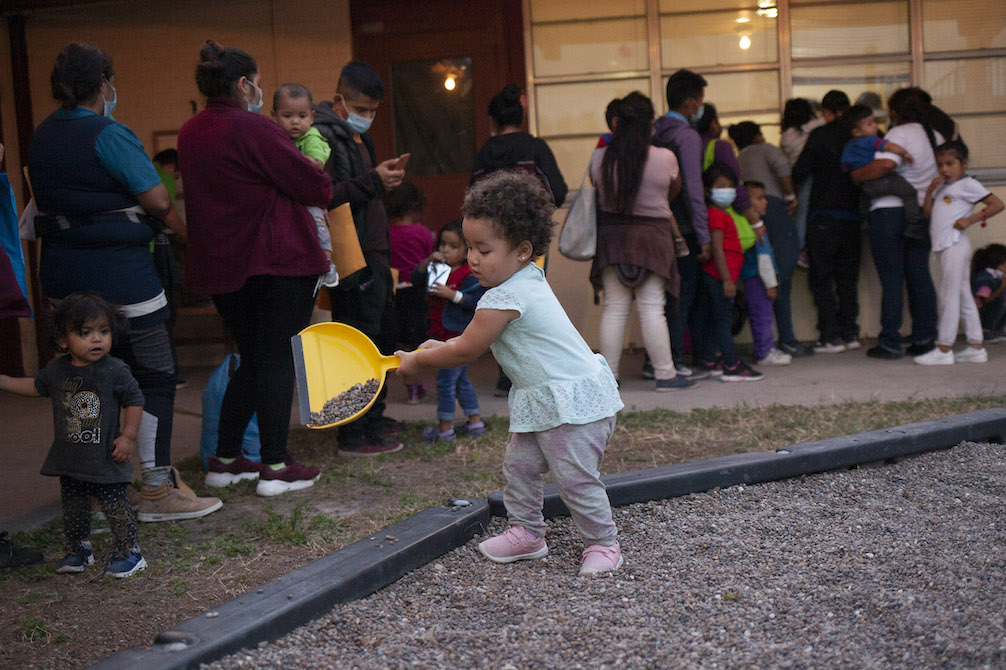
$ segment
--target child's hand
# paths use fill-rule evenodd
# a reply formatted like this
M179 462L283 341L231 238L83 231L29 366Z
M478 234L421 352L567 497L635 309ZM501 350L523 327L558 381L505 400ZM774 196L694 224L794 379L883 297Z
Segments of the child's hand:
M932 195L945 183L942 176L938 176L933 179L927 188L927 195Z
M728 279L724 279L722 283L723 285L723 290L726 297L731 300L735 298L737 293L736 284L732 280Z
M421 367L416 361L416 352L407 352L403 350L396 350L395 355L399 357L401 361L401 365L397 368L396 373L404 377L415 375L420 371Z
M778 296L778 287L766 288L766 295L770 300L775 301Z
M903 160L909 164L914 164L914 157L906 150L903 154Z
M445 342L433 339L428 339L419 346L419 349L434 349L444 345Z
M121 435L113 441L114 448L111 457L115 462L120 463L129 462L136 443L136 440L125 435Z
M442 284L436 283L430 287L429 291L430 295L438 297L448 301L453 301L455 295L457 291Z
M962 231L967 229L972 223L965 218L961 218L954 222L954 228Z

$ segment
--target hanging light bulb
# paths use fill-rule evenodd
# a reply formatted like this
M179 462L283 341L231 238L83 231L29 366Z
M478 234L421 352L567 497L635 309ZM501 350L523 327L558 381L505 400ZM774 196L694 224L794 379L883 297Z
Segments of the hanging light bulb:
M740 49L745 50L749 49L751 46L751 41L750 37L746 34L742 34L739 41L739 45Z
M444 82L444 86L446 90L451 91L455 89L456 85L456 81L454 75L449 75Z

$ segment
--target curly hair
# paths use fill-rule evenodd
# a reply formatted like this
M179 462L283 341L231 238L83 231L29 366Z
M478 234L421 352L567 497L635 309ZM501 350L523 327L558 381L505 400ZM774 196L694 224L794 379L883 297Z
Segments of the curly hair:
M96 293L74 293L59 301L54 311L50 342L55 350L61 354L67 352L61 342L72 332L81 331L86 324L102 319L106 319L111 330L113 343L126 333L126 319L116 306L111 305Z
M501 237L515 247L525 241L531 242L534 257L546 253L554 233L554 223L551 217L556 208L550 196L537 178L524 172L499 170L473 184L466 193L462 207L462 213L465 218L478 218L492 220Z

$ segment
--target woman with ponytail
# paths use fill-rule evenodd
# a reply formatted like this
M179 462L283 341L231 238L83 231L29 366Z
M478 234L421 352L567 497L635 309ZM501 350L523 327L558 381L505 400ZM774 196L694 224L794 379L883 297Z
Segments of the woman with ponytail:
M222 404L216 456L209 459L208 486L225 486L243 479L258 479L257 494L269 496L314 485L320 469L302 465L289 458L286 450L295 375L290 338L308 325L314 304L314 290L319 275L328 271L328 260L319 243L315 225L305 205L327 208L332 196L332 180L299 151L275 122L258 114L263 102L260 75L255 60L242 50L209 42L202 48L194 79L207 100L205 109L183 125L178 140L180 167L186 179L185 201L189 238L185 282L191 290L210 296L236 342L242 360L226 389ZM257 414L261 444L261 466L240 455L247 424Z
M35 232L42 241L39 278L46 295L55 303L74 293L92 292L118 307L128 320L127 333L115 342L110 354L128 363L145 399L137 444L143 481L137 514L138 520L149 522L201 517L222 507L217 498L196 498L172 470L170 454L176 375L167 323L170 310L150 246L156 235L163 234L164 219L172 207L169 196L137 135L112 117L117 101L114 70L109 55L90 44L70 43L59 52L49 79L53 97L61 106L35 129L30 143L28 166L39 215L35 218Z
M624 98L618 106L614 122L614 136L606 147L597 149L591 157L590 175L598 190L597 225L597 249L590 275L596 293L604 291L604 306L600 326L600 350L617 380L627 319L634 298L637 304L644 344L654 369L657 392L694 387L695 382L677 374L672 358L667 323L664 313L667 292L678 296L678 277L675 260L675 230L669 204L680 188L678 163L671 149L650 146L654 109L651 100L635 91Z

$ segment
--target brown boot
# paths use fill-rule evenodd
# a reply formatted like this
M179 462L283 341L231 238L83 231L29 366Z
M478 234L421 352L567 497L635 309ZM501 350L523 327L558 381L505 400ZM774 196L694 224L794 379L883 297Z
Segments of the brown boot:
M155 522L198 518L211 513L221 508L223 504L218 498L212 497L201 498L188 495L180 489L175 487L169 481L156 486L143 486L141 493L141 499L137 515L138 520L144 522Z

